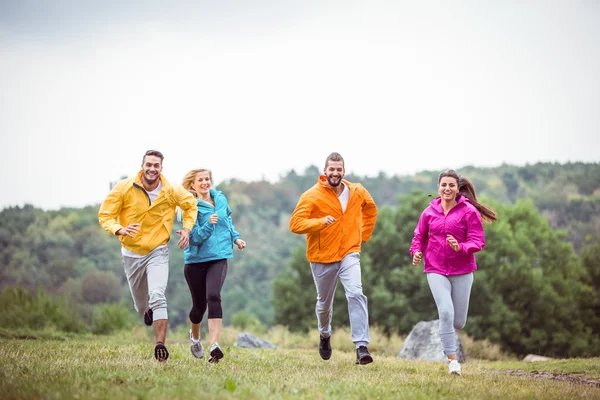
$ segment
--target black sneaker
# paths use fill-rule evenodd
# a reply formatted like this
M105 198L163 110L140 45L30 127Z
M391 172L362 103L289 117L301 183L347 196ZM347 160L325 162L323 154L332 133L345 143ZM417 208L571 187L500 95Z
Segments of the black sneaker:
M319 353L322 359L327 360L329 360L332 354L332 349L330 343L330 337L325 338L321 334L320 337Z
M155 357L159 362L163 362L167 360L169 356L169 353L166 347L163 343L159 342L158 341L155 347Z
M373 359L368 350L366 346L359 346L356 350L357 357L356 362L356 364L360 364L363 365L368 364L373 362Z
M144 321L145 325L150 326L152 326L153 322L153 313L152 309L149 308L144 314Z

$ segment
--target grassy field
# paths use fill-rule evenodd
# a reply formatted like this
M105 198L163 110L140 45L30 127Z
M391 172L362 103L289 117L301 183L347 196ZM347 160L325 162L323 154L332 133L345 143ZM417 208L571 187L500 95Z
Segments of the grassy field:
M153 346L149 329L141 328L111 336L68 337L49 333L40 334L0 332L0 399L243 399L535 399L600 399L600 358L561 360L539 363L525 363L509 357L498 355L498 361L484 361L470 357L463 365L463 377L448 376L446 364L396 359L402 343L400 338L385 339L376 333L370 346L376 362L365 366L356 366L348 331L336 331L331 341L334 351L331 361L322 361L317 352L318 333L312 332L307 335L294 335L282 329L255 334L278 345L278 349L247 349L234 346L238 331L228 328L223 332L221 343L226 357L216 365L191 357L185 328L169 332L168 343L171 358L165 363L157 363L153 357ZM467 354L474 345L466 343Z

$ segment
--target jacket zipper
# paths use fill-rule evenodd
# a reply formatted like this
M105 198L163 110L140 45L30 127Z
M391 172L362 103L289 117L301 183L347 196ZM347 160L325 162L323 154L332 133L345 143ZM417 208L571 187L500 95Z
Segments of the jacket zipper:
M141 190L146 196L148 200L149 206L151 206L151 203L150 198L148 194L144 188L140 186L136 183L134 181L133 186Z
M447 246L444 244L443 246L445 255L444 253L446 264L446 276L450 275L449 274L449 269L447 251ZM446 225L447 215L448 214L444 215L444 231L447 236Z

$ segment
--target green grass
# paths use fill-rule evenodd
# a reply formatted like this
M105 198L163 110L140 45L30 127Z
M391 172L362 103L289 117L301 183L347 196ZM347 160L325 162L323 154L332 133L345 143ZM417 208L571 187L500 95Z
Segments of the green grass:
M396 359L401 339L384 339L376 334L371 348L376 362L365 366L357 366L348 333L344 331L335 332L332 341L334 351L331 361L321 361L317 351L318 334L294 335L278 327L260 336L278 345L278 349L246 349L233 346L238 332L230 328L224 330L221 341L226 357L217 365L191 357L186 328L168 332L168 347L171 355L167 363L159 364L154 359L150 329L141 328L114 335L40 339L0 338L0 398L7 399L238 399L520 399L600 399L600 388L582 384L512 375L501 371L512 370L546 371L595 378L600 377L600 359L578 359L537 363L525 363L518 361L481 361L470 358L463 366L463 377L448 376L446 364Z

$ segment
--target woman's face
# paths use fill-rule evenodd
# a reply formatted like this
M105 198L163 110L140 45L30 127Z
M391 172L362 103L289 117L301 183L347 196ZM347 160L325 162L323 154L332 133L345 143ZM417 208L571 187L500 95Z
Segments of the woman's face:
M193 183L192 188L200 195L206 195L210 190L212 184L209 171L203 171L197 173Z
M456 179L452 177L442 177L439 183L438 189L438 193L443 201L450 201L456 199L458 192L458 183Z

